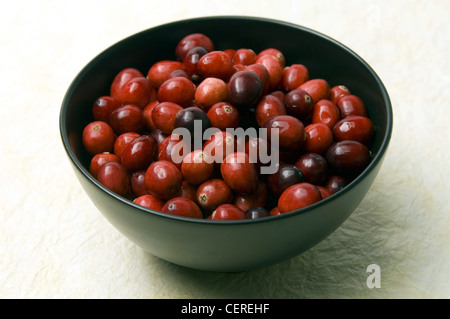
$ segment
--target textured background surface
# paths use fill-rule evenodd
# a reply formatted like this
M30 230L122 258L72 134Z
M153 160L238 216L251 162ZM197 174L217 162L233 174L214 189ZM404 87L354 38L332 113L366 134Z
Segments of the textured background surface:
M338 298L450 298L450 208L448 203L450 170L449 131L450 69L448 58L450 53L448 16L450 12L450 2L446 0L416 1L364 1L358 0L320 1L92 1L13 1L0 12L0 200L0 298ZM302 255L274 266L238 274L208 273L182 268L149 255L123 237L106 221L89 200L76 179L62 146L58 130L59 110L65 91L73 78L86 63L105 48L127 36L156 25L184 18L224 14L268 17L296 23L325 33L353 49L374 68L388 89L394 109L394 130L389 151L379 175L368 194L354 214L330 237ZM366 267L377 263L381 270L381 288L368 289Z

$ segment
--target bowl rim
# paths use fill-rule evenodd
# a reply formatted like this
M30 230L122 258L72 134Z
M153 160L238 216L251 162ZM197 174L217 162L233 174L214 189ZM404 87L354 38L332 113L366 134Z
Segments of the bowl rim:
M135 33L120 40L103 50L87 63L77 74L70 84L66 92L62 101L59 119L59 123L60 137L65 150L71 162L82 175L97 187L115 199L125 204L135 208L144 213L152 214L156 217L164 218L185 223L190 223L210 225L245 225L249 224L270 222L276 219L290 218L300 214L311 214L315 209L328 203L348 192L359 184L382 160L388 148L391 139L393 128L393 112L390 98L386 88L381 79L370 65L359 55L351 49L339 41L325 34L307 27L294 23L276 19L263 17L239 15L212 15L176 20L151 27ZM309 33L321 38L341 48L362 64L377 83L379 87L381 95L385 105L386 117L386 129L379 150L371 159L369 165L342 189L338 192L318 202L306 207L278 215L255 219L231 220L215 220L191 218L169 214L150 209L135 203L131 200L115 193L107 188L92 176L89 172L78 159L71 147L67 133L65 119L70 97L78 84L83 74L88 72L91 65L108 51L114 47L141 35L146 32L160 28L163 28L169 25L199 21L212 19L219 20L249 20L282 25Z

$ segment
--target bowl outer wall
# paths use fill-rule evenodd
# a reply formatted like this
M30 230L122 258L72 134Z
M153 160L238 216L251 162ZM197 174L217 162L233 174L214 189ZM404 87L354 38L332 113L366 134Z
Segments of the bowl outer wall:
M119 42L98 55L79 73L69 88L63 102L60 121L62 139L76 175L86 192L105 217L123 234L142 248L159 257L177 264L198 269L217 271L242 271L275 263L293 257L317 244L340 226L356 208L367 192L380 169L390 139L392 127L392 113L389 98L381 81L369 66L357 55L341 44L321 34L303 27L283 22L265 19L244 17L208 17L174 22L143 31ZM92 121L91 107L94 100L101 95L108 95L111 81L120 70L129 67L138 68L145 74L154 62L175 58L175 46L182 37L193 32L201 32L209 36L219 50L244 47L251 48L257 52L268 47L279 48L284 54L288 64L299 63L306 65L310 71L311 78L325 78L332 85L344 84L363 99L377 131L371 150L374 156L368 168L339 194L299 212L294 212L262 221L227 222L195 221L169 216L147 210L107 190L89 174L89 156L82 147L81 133L85 125Z

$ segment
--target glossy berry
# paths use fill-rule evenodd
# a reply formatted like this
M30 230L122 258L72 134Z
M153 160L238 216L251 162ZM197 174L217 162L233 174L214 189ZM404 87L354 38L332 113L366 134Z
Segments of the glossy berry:
M218 206L228 203L232 203L233 198L233 194L231 190L227 184L221 179L209 179L203 183L198 187L196 195L198 204L209 213L213 212Z
M110 96L101 96L95 100L92 109L93 116L95 120L97 120L107 122L109 121L110 114L117 108L120 106L120 103L114 98Z
M348 140L344 140L336 143L331 146L326 153L326 159L330 167L336 172L344 174L354 175L361 172L368 164L370 160L370 150L363 144L359 142L355 141Z
M281 195L278 201L278 207L281 213L286 213L307 207L322 200L321 194L317 187L309 183L304 182L292 186L285 190Z
M342 85L336 85L330 89L330 97L329 95L330 100L336 103L340 100L340 98L351 93L349 89L346 86Z
M152 117L152 112L155 107L159 104L159 101L152 101L146 106L144 108L142 112L143 112L143 114L145 126L149 131L157 130L157 127L154 125Z
M203 80L198 86L195 92L195 104L199 107L206 112L210 109L212 105L226 100L228 96L228 87L226 83L222 80L218 78L210 77Z
M211 107L207 113L209 119L212 126L217 128L220 130L224 131L228 128L238 128L239 124L240 115L238 110L234 106L229 103L225 102L218 102Z
M262 181L259 181L256 191L250 194L236 194L234 200L233 204L241 209L241 210L246 211L252 207L259 206L263 207L267 204L268 194L268 187L266 183Z
M107 188L115 193L119 195L124 196L128 193L129 189L129 177L128 173L124 167L120 163L116 162L108 162L101 166L98 172L97 180Z
M137 138L141 136L141 134L133 132L127 132L118 136L115 141L114 146L114 154L115 154L119 157L121 157L124 149L130 142Z
M313 153L324 154L333 143L333 134L331 130L327 125L320 123L312 123L305 127L305 133L306 137L304 143L304 148L305 152L309 153Z
M156 89L158 89L162 83L163 83L169 78L169 74L175 70L183 70L183 64L179 61L167 60L163 60L155 63L151 66L147 74L147 77L151 85Z
M212 213L211 218L213 220L238 220L247 219L247 217L244 211L232 204L225 204L221 205Z
M211 136L203 145L203 151L214 158L214 162L220 165L227 156L232 153L236 151L237 147L237 143L234 135L226 131L218 131L211 135Z
M158 160L164 160L173 163L177 168L181 169L181 164L184 158L191 150L190 144L183 140L181 135L172 134L167 137L159 144L158 149Z
M120 92L123 88L127 82L134 78L139 77L144 77L144 76L141 71L135 68L125 68L120 71L115 77L111 85L110 90L110 96L114 97L120 95Z
M256 63L262 64L267 70L269 74L269 91L273 91L279 87L282 80L283 74L284 66L278 57L274 55L270 54L265 54L258 57Z
M338 175L331 175L327 180L324 186L329 192L330 194L334 194L338 192L344 188L349 182L348 179L342 176Z
M183 217L195 218L199 219L203 218L202 212L196 203L189 199L184 197L176 197L167 201L162 208L162 212L165 213Z
M315 185L319 185L324 183L328 175L328 164L326 160L322 155L315 153L308 153L303 155L296 161L295 166L299 168L302 172L304 177L304 181Z
M194 99L195 89L194 83L190 80L183 77L175 77L169 79L162 83L158 90L157 98L159 102L172 102L177 104L182 107L186 107L190 105Z
M182 176L180 170L172 163L162 160L153 162L146 171L145 176L145 185L150 194L152 194L160 199L167 200L174 197L179 191L181 187L182 181Z
M138 137L126 145L122 152L121 157L121 163L129 172L135 171L147 169L147 168L153 161L157 159L157 155L158 147L157 142L152 136L148 135L144 135L139 137Z
M337 105L340 111L341 117L342 118L343 118L350 115L354 115L367 116L367 111L365 106L362 100L357 96L353 94L349 94L340 98L338 102L337 101Z
M358 115L349 115L340 120L333 128L332 133L336 141L351 140L360 142L364 144L368 144L372 137L374 133L375 129L374 125L371 120L367 117Z
M165 202L160 199L152 195L148 194L145 194L140 196L133 200L133 202L144 207L161 212L163 209L164 203Z
M325 79L312 79L305 82L297 88L306 91L312 98L314 103L322 99L328 99L330 91L330 87L328 83Z
M141 170L133 172L132 171L130 178L130 184L131 190L133 194L134 195L138 197L140 196L149 194L145 186L145 170Z
M234 64L241 64L246 66L255 63L257 58L257 54L251 49L244 48L240 48L234 52L233 57L232 59Z
M198 185L210 178L213 172L214 168L214 163L211 158L207 157L209 156L201 150L194 150L185 157L184 158L181 165L181 171L184 180L194 185Z
M298 149L302 147L305 139L305 129L303 123L298 119L292 116L288 115L279 115L281 116L276 116L266 122L263 127L267 129L268 140L272 140L272 135L278 131L280 149L289 150L293 150Z
M260 127L263 127L266 122L276 116L281 115L286 115L287 113L286 108L282 101L274 95L269 94L262 97L258 102L255 109L255 117L257 122Z
M171 102L162 102L155 106L151 113L152 115L152 121L156 128L160 130L166 134L171 134L175 127L174 128L175 119L178 113L184 109L181 106L175 103Z
M197 198L196 196L198 185L193 185L184 180L183 179L181 187L179 191L176 196L177 197L184 197L189 199L197 203Z
M314 105L312 113L312 123L321 123L327 125L331 130L334 126L341 118L339 110L336 104L330 100L326 99L322 99L317 102Z
M181 61L183 61L190 50L195 47L201 47L205 48L208 52L214 50L214 44L210 38L204 34L200 33L193 33L187 35L180 40L177 45L175 49L175 54L177 58Z
M262 91L261 95L265 95L269 93L270 77L270 75L265 66L259 63L255 63L247 66L245 66L245 70L251 71L254 72L260 77L261 81Z
M116 109L111 113L109 122L114 131L118 134L122 134L128 132L135 132L140 133L145 126L144 116L141 107L134 104L125 104Z
M116 162L120 163L120 159L117 155L107 152L103 152L105 153L99 153L93 156L90 163L90 167L89 168L90 172L94 178L97 178L98 172L99 171L101 166L106 163L109 162Z
M232 60L229 55L222 51L211 51L201 57L198 63L198 67L199 73L203 78L212 77L218 78L227 81L231 76L234 72L233 64Z
M288 92L297 88L302 84L309 80L309 71L305 65L299 64L293 64L288 67L286 67L283 71L282 83L282 87L284 91Z
M239 109L243 109L248 108L252 106L257 102L261 95L262 91L262 83L260 78L255 72L244 70L235 73L230 79L228 83L228 99L230 103Z
M258 53L257 58L259 58L264 55L272 55L274 56L280 61L280 65L284 68L286 64L286 60L283 53L278 49L274 48L266 48Z
M297 167L293 165L289 164L282 163L279 167L277 172L268 176L267 182L270 190L277 198L289 187L294 185L305 181L302 171Z
M187 73L189 77L194 83L198 83L202 78L198 70L198 63L201 57L208 53L208 50L201 46L196 46L198 47L194 47L188 51L184 59L183 60L183 67L184 69Z
M83 130L82 137L82 142L85 149L92 155L105 152L112 152L115 140L114 132L110 125L103 121L94 121L85 126Z
M111 95L121 104L133 104L138 106L141 108L145 107L151 99L151 98L155 96L155 90L147 78L143 76L135 77L131 79L125 83L114 93Z
M310 118L314 105L313 100L310 94L304 90L298 89L293 89L285 95L284 102L286 109L288 114L296 117L303 121Z
M221 174L224 180L231 189L238 193L243 194L250 194L256 191L258 184L258 174L256 168L254 164L250 162L249 157L246 153L242 152L236 152L227 156L224 160L220 167Z
M181 128L187 129L190 135L190 143L193 144L197 143L202 146L203 142L203 135L204 131L211 127L211 123L208 116L203 110L195 106L185 108L178 112L175 118L174 123L174 129Z

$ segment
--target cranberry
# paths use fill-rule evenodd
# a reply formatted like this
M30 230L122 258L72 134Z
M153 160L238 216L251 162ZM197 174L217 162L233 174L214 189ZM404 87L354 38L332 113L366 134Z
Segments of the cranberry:
M185 78L189 80L191 80L191 78L187 72L183 69L178 69L170 72L168 76L168 79L171 79L177 77L181 77Z
M114 132L110 125L103 121L93 121L84 127L82 135L82 142L85 149L92 155L105 152L112 152L115 140Z
M171 134L174 129L174 125L175 119L177 115L183 108L179 105L175 103L171 102L161 102L153 108L152 112L152 120L156 128L160 130L166 134Z
M234 55L237 50L236 49L228 48L230 49L226 49L222 51L224 52L232 59Z
M214 163L211 158L208 158L208 155L201 150L194 150L185 157L184 158L181 165L181 172L185 181L195 185L198 185L210 178L213 172L214 168Z
M333 194L326 188L326 187L318 185L316 185L317 189L320 191L322 198L323 199L327 198Z
M181 110L176 116L174 122L174 128L184 128L188 130L190 134L191 144L195 144L197 141L201 146L203 143L203 134L205 130L211 127L210 121L206 113L201 109L199 107L193 106ZM195 130L197 125L200 130Z
M152 194L163 200L167 200L174 197L179 191L181 187L182 181L182 176L180 171L174 164L163 160L159 160L154 162L150 165L146 171L145 176L145 185L150 194Z
M110 116L110 122L109 120L111 126L117 134L122 134L128 132L135 132L139 133L145 127L145 123L144 116L142 110L139 106L132 104L126 104L121 106L112 112Z
M201 57L198 63L198 68L200 75L204 78L211 77L215 77L227 81L231 76L234 72L232 59L229 56L229 55L222 51L211 51Z
M322 200L322 197L320 192L315 185L308 183L304 182L292 186L285 190L281 195L278 201L278 207L281 213L286 213L300 209L309 206Z
M263 207L266 205L268 196L268 188L266 183L262 181L259 181L256 191L250 194L236 194L234 201L234 205L240 208L241 210L246 211L252 207L259 206Z
M239 48L241 49L236 50L234 54L232 59L234 64L241 64L246 66L252 64L256 63L257 56L255 52L251 49L243 48Z
M140 70L133 68L126 68L122 70L115 76L115 77L111 85L110 90L110 95L114 97L120 94L119 92L120 92L125 84L132 79L138 77L142 77L144 76Z
M200 81L202 77L199 73L198 68L198 63L201 57L208 53L208 50L203 47L199 46L195 47L194 47L188 51L183 61L183 66L192 81L196 83Z
M184 158L190 151L190 144L183 140L181 135L172 134L167 137L159 144L158 149L158 160L164 160L173 163L177 168L181 169L181 165Z
M231 189L241 194L250 194L257 190L258 184L258 176L256 168L254 164L250 162L249 157L246 153L242 152L234 152L226 157L221 165L220 169L223 179Z
M366 144L370 141L374 133L375 128L372 122L368 117L357 115L350 115L345 117L337 123L333 128L332 133L336 141L353 140Z
M269 91L270 79L270 75L268 71L265 66L259 63L255 63L244 67L246 68L244 69L246 70L254 72L260 77L261 81L262 91L261 95L266 95Z
M228 87L226 83L222 80L218 78L210 77L203 80L198 86L195 92L195 104L206 112L210 109L212 105L226 100L228 96Z
M283 54L279 49L273 48L267 48L258 53L257 59L258 58L264 55L272 55L276 57L280 62L281 66L284 68L286 64L286 60Z
M109 162L116 162L120 163L120 159L117 155L107 152L103 152L105 153L99 153L93 156L90 163L90 172L94 178L97 178L98 172L101 166L106 163Z
M131 190L134 195L139 197L140 196L149 194L145 186L145 170L142 170L138 171L132 172L130 179L130 184Z
M283 91L279 90L275 90L277 91L273 91L269 93L270 95L274 96L278 99L284 104L284 100L286 95Z
M269 120L264 124L264 128L268 129L267 134L268 141L271 140L274 133L272 129L278 129L279 143L280 149L289 150L298 149L302 147L305 139L305 131L303 123L298 119L292 116L288 115L280 115L276 116Z
M211 107L207 113L209 119L212 126L224 131L228 128L237 128L239 125L239 118L240 118L238 110L232 105L226 102L218 102Z
M306 138L304 142L304 150L309 153L313 153L324 154L333 143L333 134L331 130L327 125L320 123L313 123L305 127Z
M101 166L98 172L97 179L98 181L110 190L119 195L124 196L128 193L129 189L129 177L128 173L124 167L120 163L116 162L108 162Z
M150 132L150 135L154 137L158 144L158 147L169 135L166 134L160 130L156 129Z
M282 85L283 90L288 92L297 88L305 82L309 80L309 70L304 65L300 64L293 64L283 70Z
M143 112L144 120L146 128L147 128L152 131L157 129L153 122L152 116L152 112L155 107L159 104L159 101L151 101L145 108L144 106Z
M255 114L256 120L259 126L263 127L266 122L276 116L281 115L286 115L287 113L285 106L278 98L273 95L269 94L262 97L257 104L255 110Z
M263 207L254 207L250 208L246 211L245 212L247 219L257 219L266 217L270 216L268 210Z
M330 100L336 103L338 102L340 98L346 95L349 95L350 93L349 89L346 86L342 85L338 85L333 87L330 89L330 97L329 95Z
M121 105L120 104L116 99L111 96L102 96L98 98L97 98L94 103L92 109L93 116L95 120L107 122L109 121L109 117L112 112L117 108Z
M228 83L228 98L230 103L239 109L252 107L257 102L261 95L262 91L262 83L260 77L253 71L244 70L235 73L230 79Z
M339 175L331 175L327 180L324 187L328 190L330 194L332 194L336 193L341 190L348 184L348 180L344 177Z
M178 61L167 60L163 60L155 63L151 66L147 74L147 77L151 85L156 89L169 78L169 74L175 70L183 69L183 64Z
M262 64L267 70L269 74L270 79L269 80L269 91L272 91L278 88L281 82L283 74L284 67L279 59L275 56L271 54L265 54L258 57L256 63Z
M148 194L144 194L136 198L133 202L144 207L154 210L162 212L164 204L164 202L160 199L152 195Z
M312 98L314 103L322 99L327 99L329 96L330 87L328 83L325 79L312 79L305 82L297 88L303 90L309 93Z
M221 179L209 179L200 185L197 190L197 201L199 205L209 213L213 212L218 206L228 203L232 203L233 199L233 194L231 190L227 184Z
M162 212L169 214L185 217L201 219L203 216L201 211L197 204L191 200L187 198L183 197L176 197L167 201L162 208Z
M253 163L258 167L268 163L266 161L262 162L261 155L265 155L270 156L272 151L278 151L272 149L269 142L265 139L260 137L255 137L249 139L245 144L245 151L248 155L251 163Z
M157 142L152 136L148 135L145 135L138 137L126 145L121 155L121 162L124 167L129 171L134 171L143 170L147 168L157 157L157 153L158 147Z
M342 97L341 97L337 103L337 105L340 111L341 117L342 118L343 118L350 115L356 115L367 116L367 111L365 106L362 100L357 96L353 94L349 94Z
M211 39L207 36L201 33L193 33L187 35L180 40L176 47L175 52L177 58L181 61L183 61L190 50L195 47L204 47L208 51L214 51L214 44Z
M307 119L311 116L314 105L313 100L310 94L304 90L298 89L293 89L285 95L284 102L288 114L296 117L303 121Z
M155 90L152 86L147 78L143 76L135 77L131 79L122 85L116 92L112 93L112 95L119 103L124 104L133 104L143 108L145 107L153 96L155 96Z
M279 210L278 206L277 206L273 208L269 211L269 215L272 216L276 216L281 214L280 210Z
M195 86L192 81L183 77L176 77L169 79L162 83L158 90L158 102L172 102L177 104L182 107L186 107L191 104L194 99L195 90Z
M197 196L196 198L197 190L197 185L193 185L184 180L183 179L181 187L179 191L176 196L177 197L184 197L189 199L195 202L197 202Z
M121 157L124 149L130 142L137 138L141 136L141 134L133 132L127 132L118 136L115 141L114 146L114 154L115 154L119 157Z
M213 220L238 220L247 219L247 217L244 211L232 204L225 204L221 205L212 213L211 218Z
M269 175L267 181L269 188L274 195L278 197L289 187L294 185L305 181L304 179L303 172L297 167L293 165L289 164L281 163L278 170L276 173Z
M370 152L368 148L363 144L359 142L355 141L348 140L344 140L336 143L331 146L326 153L326 159L330 167L339 173L353 175L359 173L366 167L369 162L370 158Z
M322 123L327 125L331 130L336 123L340 120L340 113L338 108L335 103L330 100L326 99L321 99L314 104L312 115L312 123Z
M203 151L214 158L214 162L220 165L227 156L235 151L237 147L237 143L234 135L226 131L218 131L211 135L211 136L203 145Z
M325 182L328 175L328 164L326 160L322 155L315 153L308 153L303 155L296 161L295 166L299 168L302 172L304 177L304 181L312 184L319 185Z

